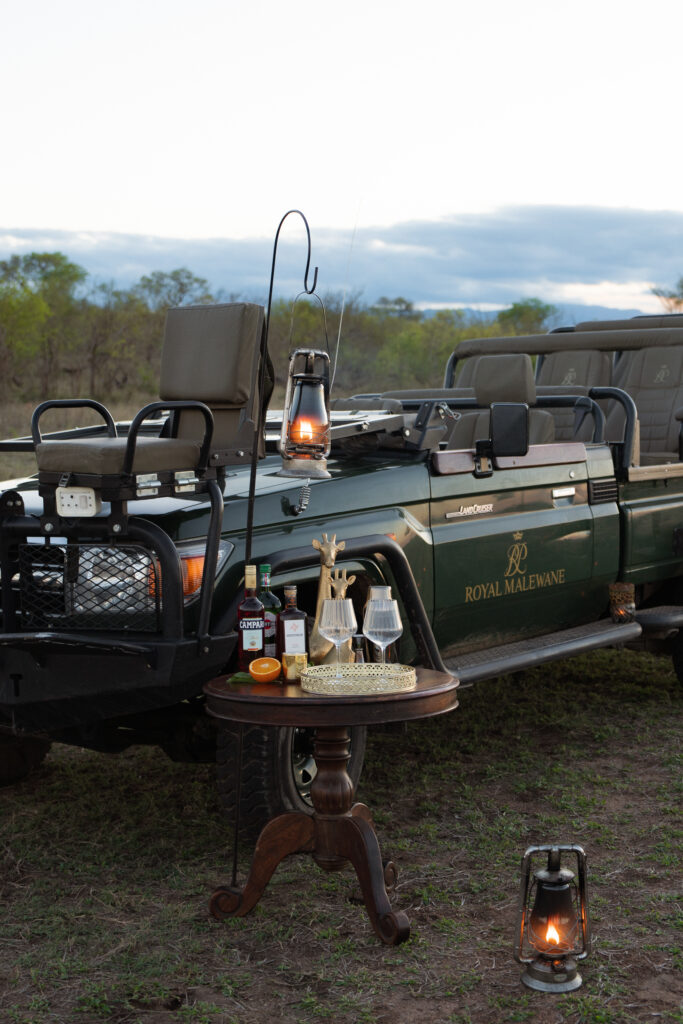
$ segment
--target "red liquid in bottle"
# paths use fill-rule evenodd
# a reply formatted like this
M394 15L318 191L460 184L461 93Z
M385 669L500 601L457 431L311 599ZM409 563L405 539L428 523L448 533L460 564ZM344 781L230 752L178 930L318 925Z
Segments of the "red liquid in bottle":
M250 565L245 567L245 597L239 605L237 615L238 641L238 666L240 671L248 671L248 667L252 660L264 656L264 634L265 630L264 607L256 592L256 566Z

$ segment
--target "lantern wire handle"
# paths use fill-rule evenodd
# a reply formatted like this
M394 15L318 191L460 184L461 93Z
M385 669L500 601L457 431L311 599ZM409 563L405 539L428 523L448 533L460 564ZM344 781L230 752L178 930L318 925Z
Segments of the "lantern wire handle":
M258 389L258 409L255 417L248 500L245 545L245 565L251 561L256 476L260 433L264 412L263 406L268 358L268 346L277 251L280 232L286 219L292 214L298 214L304 222L307 238L307 255L304 276L304 292L309 295L314 294L318 277L318 267L314 268L312 286L308 281L312 250L310 229L305 215L299 209L290 209L282 218L278 226L274 240L267 309L264 329L262 333L260 359L260 367Z
M291 346L294 328L295 310L297 305L304 295L309 295L318 301L322 312L325 343L328 357L330 353L330 348L326 308L324 303L320 296L315 292L300 291L293 301L291 309L289 333L288 340Z

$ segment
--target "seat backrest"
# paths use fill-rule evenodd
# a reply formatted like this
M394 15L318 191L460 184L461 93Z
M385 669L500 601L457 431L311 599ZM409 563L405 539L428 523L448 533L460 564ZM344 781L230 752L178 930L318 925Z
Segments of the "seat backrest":
M460 387L472 387L478 362L481 357L476 356L457 361L459 368L455 382L455 386Z
M536 385L559 385L608 386L611 381L612 356L609 352L594 350L576 350L552 352L544 355L540 363L536 379Z
M536 376L537 392L540 397L547 387L565 387L569 395L572 386L586 387L599 386L608 386L611 382L613 356L608 351L583 350L551 352L543 356ZM574 410L567 408L560 408L552 410L555 423L555 439L559 441L590 440L593 430L592 418L587 417L577 432L575 428L575 419Z
M536 403L536 394L532 363L529 355L520 353L507 353L482 356L478 360L473 382L476 398L479 405L488 407L493 402L523 402L530 406Z
M264 325L264 308L254 303L230 303L212 305L173 307L167 311L161 365L160 398L165 401L192 399L204 402L212 411L214 418L211 464L218 466L250 461L259 402L259 386L260 349ZM202 437L204 426L200 413L190 410L177 414L173 429L174 435L182 439ZM263 420L272 387L272 379L268 378L263 407ZM263 454L265 442L262 421L259 440L259 454Z
M635 402L640 423L640 444L642 453L660 453L677 458L679 425L674 413L683 403L683 349L673 346L660 346L624 352L615 367L613 383L629 393ZM607 415L606 434L609 441L618 441L623 437L624 415L622 407L615 402Z
M454 425L448 439L448 448L473 448L476 441L489 436L490 419L489 406L495 402L515 402L535 406L536 394L531 358L525 354L497 354L479 357L473 382L477 403L483 409L464 413ZM529 440L531 444L550 443L555 437L553 417L547 411L529 408Z

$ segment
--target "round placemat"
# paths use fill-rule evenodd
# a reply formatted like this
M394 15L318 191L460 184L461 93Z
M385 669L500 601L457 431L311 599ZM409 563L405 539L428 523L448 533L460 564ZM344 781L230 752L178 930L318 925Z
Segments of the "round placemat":
M412 690L416 685L416 673L413 667L394 664L382 665L375 662L361 665L351 664L341 664L342 680L336 680L337 666L333 664L314 666L302 672L300 680L301 688L308 692L328 694L354 694L363 695L379 693L393 693Z

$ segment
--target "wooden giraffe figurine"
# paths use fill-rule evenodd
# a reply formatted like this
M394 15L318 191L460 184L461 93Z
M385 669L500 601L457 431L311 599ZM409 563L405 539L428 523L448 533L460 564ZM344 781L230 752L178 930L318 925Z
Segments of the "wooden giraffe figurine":
M322 611L323 601L335 597L344 597L347 589L355 580L355 576L347 577L345 569L340 576L339 570L332 572L337 555L345 546L345 542L336 543L336 534L328 540L327 533L322 533L322 542L315 538L311 543L321 554L321 569L314 622L309 638L309 659L315 664L321 664L329 660L333 660L334 646L331 641L325 639L319 632L318 625ZM350 639L341 646L340 655L342 662L350 662L352 653L352 647Z

